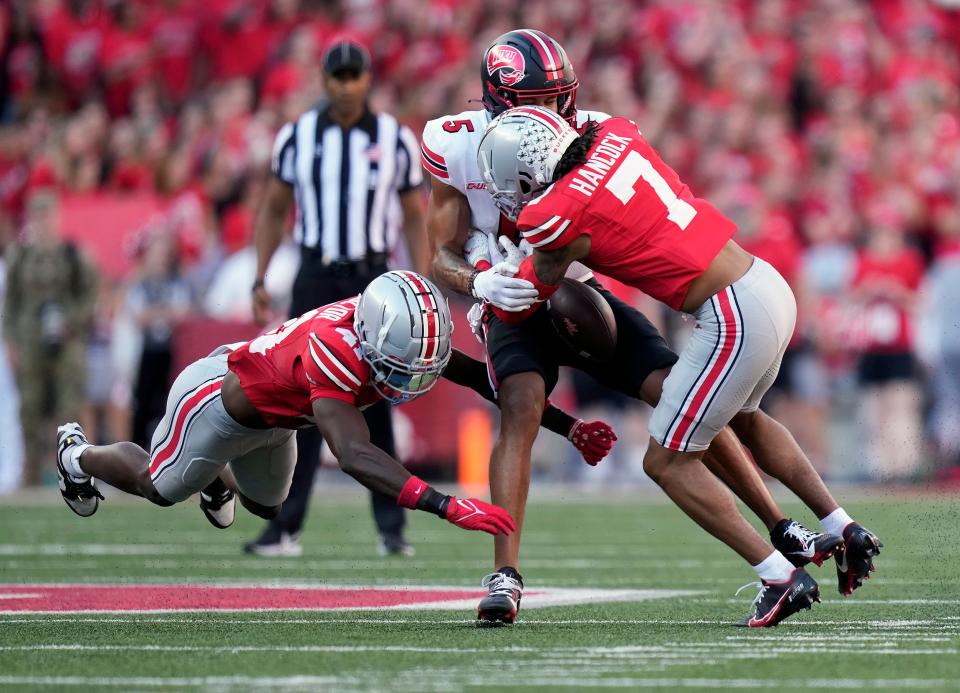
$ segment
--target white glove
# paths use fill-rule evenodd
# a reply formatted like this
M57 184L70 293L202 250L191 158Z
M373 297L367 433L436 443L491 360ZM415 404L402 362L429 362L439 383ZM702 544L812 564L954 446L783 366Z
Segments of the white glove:
M471 266L476 267L477 263L482 260L488 260L492 265L497 263L490 257L489 250L489 242L486 233L478 230L470 230L463 250L465 259Z
M502 248L505 254L505 260L510 264L519 266L526 258L532 254L533 248L525 239L521 239L519 246L515 245L507 236L499 236L499 244Z
M488 252L492 266L503 262L507 260L498 243L498 232L489 232L485 233L488 246Z
M484 345L485 341L482 323L483 311L483 304L478 302L473 304L467 314L468 322L472 332L479 343Z
M517 312L527 309L535 303L538 297L538 291L531 282L514 277L519 267L505 262L499 262L491 268L476 275L473 284L473 296L506 311Z

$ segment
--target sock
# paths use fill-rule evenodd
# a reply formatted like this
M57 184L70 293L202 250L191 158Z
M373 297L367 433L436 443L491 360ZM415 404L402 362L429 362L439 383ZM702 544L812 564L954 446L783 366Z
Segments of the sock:
M83 482L87 480L90 476L80 467L80 455L87 449L93 446L89 444L85 443L74 446L70 451L70 453L64 462L64 466L69 475L72 477L74 481Z
M795 568L779 551L774 551L760 563L752 566L762 580L768 582L783 582L789 579Z
M842 537L844 528L853 521L853 520L842 507L838 508L825 517L820 520L822 526L825 532Z

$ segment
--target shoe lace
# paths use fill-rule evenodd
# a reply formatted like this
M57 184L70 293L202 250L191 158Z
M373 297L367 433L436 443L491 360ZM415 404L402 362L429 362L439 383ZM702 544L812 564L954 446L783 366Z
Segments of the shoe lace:
M522 593L522 584L516 579L502 573L496 572L484 576L481 581L481 587L488 587L491 594L506 594L511 595L515 592Z
M800 542L805 545L816 538L816 534L799 523L794 521L788 525L784 531L785 536L790 536L796 539Z
M736 591L735 596L737 596L744 590L751 587L759 587L759 591L753 602L754 607L759 604L763 598L768 587L769 586L760 581L752 581L742 586Z

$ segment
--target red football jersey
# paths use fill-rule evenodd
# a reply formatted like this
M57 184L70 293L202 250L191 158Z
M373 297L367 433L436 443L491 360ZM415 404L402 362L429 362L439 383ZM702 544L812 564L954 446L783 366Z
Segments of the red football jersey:
M522 210L517 226L523 237L536 248L553 249L565 246L581 235L589 235L592 241L591 253L583 262L589 268L637 288L676 309L681 307L691 283L704 272L725 244L737 231L736 226L713 206L694 196L673 170L664 163L631 121L623 118L610 118L599 125L598 135L585 163L575 168Z
M370 368L362 358L358 338L354 329L353 320L359 296L313 310L288 321L275 330L244 344L229 355L228 366L239 378L245 394L267 423L273 426L294 429L313 421L312 402L320 398L339 399L363 409L382 398L370 384Z

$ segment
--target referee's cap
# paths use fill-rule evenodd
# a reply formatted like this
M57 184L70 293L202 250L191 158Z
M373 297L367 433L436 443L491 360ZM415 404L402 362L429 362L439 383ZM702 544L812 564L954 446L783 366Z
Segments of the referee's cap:
M339 72L348 70L360 75L370 70L370 54L359 42L346 38L342 38L330 44L324 53L322 60L323 70L330 75L335 75Z

